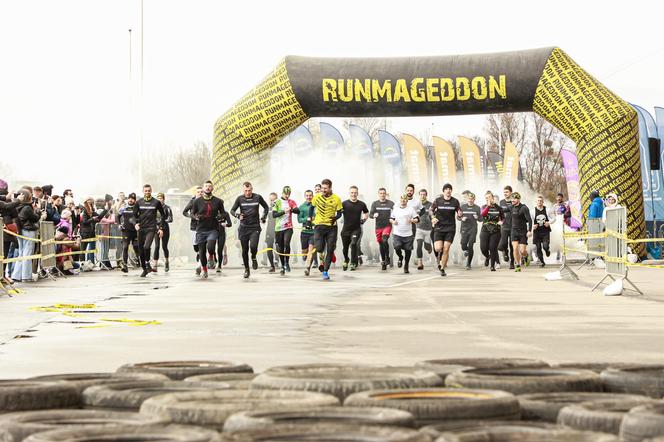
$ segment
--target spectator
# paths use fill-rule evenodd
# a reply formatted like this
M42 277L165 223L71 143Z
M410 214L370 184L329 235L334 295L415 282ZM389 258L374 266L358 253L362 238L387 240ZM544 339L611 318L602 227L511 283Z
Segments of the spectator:
M598 190L593 190L590 194L591 203L589 208L588 219L602 219L603 210L604 208L603 201Z
M63 201L59 194L51 197L49 196L47 200L46 209L46 216L45 221L51 221L56 227L59 223L61 218L61 214L63 207Z
M18 197L20 203L18 209L18 227L21 235L27 238L36 238L38 233L39 211L39 206L33 201L33 197L27 189L22 189ZM13 270L12 279L17 282L24 282L33 281L32 274L32 264L31 260L23 260L17 262ZM36 242L22 238L18 238L18 257L25 257L33 255Z
M95 250L95 228L100 219L95 209L95 202L93 197L87 197L84 203L81 211L79 229L81 240L81 250L86 251L91 251ZM83 271L89 271L93 269L95 261L94 252L89 252L84 254L85 259L85 263L83 267Z
M617 194L613 193L609 193L606 198L605 203L606 201L606 206L602 214L602 221L605 225L606 221L606 209L613 208L617 208L622 206L618 203L618 198Z
M73 230L71 222L72 216L72 212L68 209L64 209L62 212L60 221L56 227L55 232L55 241L73 241ZM75 274L80 265L70 256L59 256L56 261L56 265L58 269L67 275ZM64 253L68 253L72 251L72 244L56 244L56 254Z
M107 194L104 199L102 212L99 213L100 219L99 223L101 228L100 230L102 238L98 241L100 247L101 265L101 270L112 270L113 268L109 258L109 252L111 240L107 237L111 236L111 225L116 223L116 217L113 208L113 197Z
M14 233L18 233L17 222L18 215L17 211L20 201L16 200L12 201L11 196L8 191L6 182L0 179L0 214L5 229ZM5 233L3 236L3 245L2 254L7 258L13 258L18 249L18 242L16 236ZM0 275L0 278L4 278L11 283L11 273L15 263L8 263L5 269L5 275Z

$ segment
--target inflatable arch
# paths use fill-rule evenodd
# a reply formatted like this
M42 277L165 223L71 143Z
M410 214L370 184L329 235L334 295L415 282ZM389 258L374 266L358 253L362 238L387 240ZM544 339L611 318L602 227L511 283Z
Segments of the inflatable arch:
M257 86L215 122L213 161L211 175L218 193L227 196L239 192L242 181L251 181L261 176L264 155L283 137L311 117L402 116L430 116L535 111L576 142L584 214L589 206L588 194L595 188L603 192L615 191L629 210L628 233L629 238L643 237L645 229L638 135L637 113L625 102L587 73L559 48L543 48L502 53L452 56L360 59L356 58L316 58L288 56ZM321 177L327 173L323 167Z

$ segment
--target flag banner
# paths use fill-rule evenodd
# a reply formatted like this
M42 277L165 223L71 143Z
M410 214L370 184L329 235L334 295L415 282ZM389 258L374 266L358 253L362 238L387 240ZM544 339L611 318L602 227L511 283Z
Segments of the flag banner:
M354 124L350 124L349 127L351 151L352 153L364 158L369 158L373 157L373 143L369 134L362 128Z
M516 186L519 180L519 154L515 146L510 140L505 143L505 150L503 162L503 172L501 179L503 185L510 185L514 187Z
M335 127L328 123L320 122L320 136L318 145L324 153L330 153L335 154L339 153L343 150L345 143L341 134Z
M383 160L385 160L391 163L397 163L401 164L401 147L399 142L396 137L387 131L379 130L378 132L379 138L379 142L380 154Z
M313 138L311 133L307 127L303 125L299 125L289 136L292 151L296 156L307 155L313 151Z
M582 219L583 219L579 181L578 160L575 153L566 149L561 149L561 153L568 192L568 198L571 214L570 227L574 229L578 229L582 227Z
M416 188L428 188L429 186L428 171L426 153L425 149L421 142L412 135L405 134L403 135L404 147L404 154L408 181L416 186Z
M486 175L487 185L495 192L496 189L500 184L502 172L503 157L499 153L495 152L487 152L486 171Z
M441 188L446 183L451 183L456 184L457 180L456 173L456 167L455 154L452 145L445 140L436 136L432 136L433 140L434 156L436 169L435 169L437 180L437 189Z
M475 142L468 138L459 136L458 138L460 146L460 153L463 162L465 187L473 190L477 193L479 188L483 185L483 170L480 158L480 153L479 148Z

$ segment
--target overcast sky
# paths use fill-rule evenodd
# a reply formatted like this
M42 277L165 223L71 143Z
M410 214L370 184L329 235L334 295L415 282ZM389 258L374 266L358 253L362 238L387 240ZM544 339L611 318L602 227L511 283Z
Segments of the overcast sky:
M337 56L382 56L445 55L504 51L559 45L579 64L624 99L648 108L664 104L664 8L660 2L633 1L620 3L619 7L603 2L559 1L546 3L529 1L493 1L451 2L338 0L330 1L189 1L144 0L144 146L149 151L173 149L200 141L211 142L213 122L239 98L266 75L284 55ZM4 1L0 5L0 143L3 162L11 167L13 178L55 183L57 192L65 185L92 189L92 183L107 186L112 192L134 185L137 178L127 175L127 166L138 149L137 112L132 114L131 100L137 109L140 72L140 0ZM441 136L470 135L482 131L482 116L392 121L393 130L418 132L434 123L434 133ZM132 57L130 82L130 27Z

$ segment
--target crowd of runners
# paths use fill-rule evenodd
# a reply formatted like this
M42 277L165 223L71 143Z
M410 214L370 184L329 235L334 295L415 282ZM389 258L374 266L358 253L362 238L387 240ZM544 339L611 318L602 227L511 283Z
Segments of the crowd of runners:
M461 264L467 271L473 268L474 246L478 238L484 266L492 271L500 268L501 254L504 265L517 272L530 265L532 259L527 247L532 242L539 266L545 267L545 256L551 255L551 225L556 222L569 223L570 209L562 194L558 194L556 202L551 210L546 207L542 196L538 196L532 210L523 203L521 195L509 186L504 186L502 198L487 190L482 206L476 202L476 195L469 191L461 193L462 202L454 197L452 184L445 184L440 195L430 201L427 189L417 189L410 183L396 201L391 201L385 188L378 189L377 199L369 205L359 198L359 190L355 185L348 188L348 198L344 200L333 192L331 179L324 179L311 190L306 190L300 205L292 198L290 186L284 186L280 195L271 192L267 199L255 192L251 183L244 182L242 192L228 209L221 199L213 195L213 183L209 181L197 188L197 193L184 209L183 215L189 218L193 248L196 253L196 274L205 279L212 268L219 272L228 261L227 230L236 226L245 278L259 268L258 255L263 255L271 273L291 273L291 263L299 259L304 262L304 273L307 277L316 266L325 280L329 280L331 265L337 261L337 241L341 238L341 270L356 271L363 263L363 251L364 225L371 218L374 222L373 232L378 247L380 268L383 272L395 265L409 274L414 250L416 270L424 270L425 262L432 262L445 277L453 245L457 238L463 255ZM300 250L291 250L291 244L296 227L299 231ZM265 247L259 251L261 233L264 228Z

